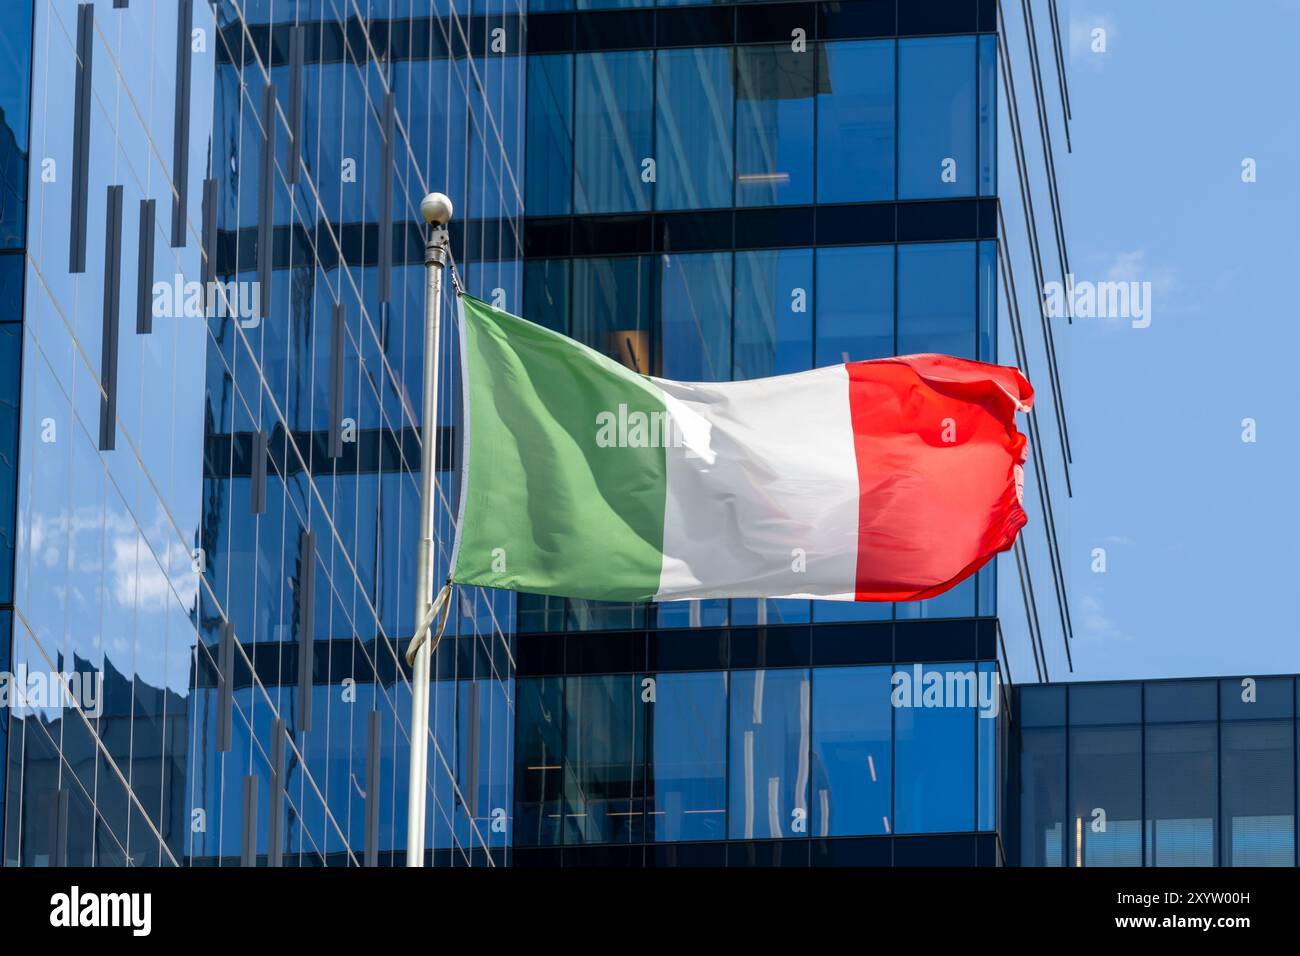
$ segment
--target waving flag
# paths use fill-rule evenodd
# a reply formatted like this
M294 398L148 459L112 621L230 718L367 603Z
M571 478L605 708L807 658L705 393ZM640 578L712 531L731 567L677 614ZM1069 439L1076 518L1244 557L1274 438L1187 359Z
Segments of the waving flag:
M688 383L643 376L584 345L464 295L460 318L465 414L460 512L451 579L456 583L594 600L635 601L741 597L803 597L867 601L915 601L945 592L1011 545L1026 519L1021 503L1026 440L1015 428L1014 413L1030 409L1033 389L1017 370L940 355L916 355L837 365L784 376L738 382Z

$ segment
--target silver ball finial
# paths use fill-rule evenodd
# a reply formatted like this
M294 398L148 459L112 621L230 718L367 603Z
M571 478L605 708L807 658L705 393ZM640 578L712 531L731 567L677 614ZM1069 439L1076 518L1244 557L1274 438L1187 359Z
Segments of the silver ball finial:
M425 196L420 203L420 212L426 223L433 225L446 225L453 216L453 205L449 197L442 193L434 192Z

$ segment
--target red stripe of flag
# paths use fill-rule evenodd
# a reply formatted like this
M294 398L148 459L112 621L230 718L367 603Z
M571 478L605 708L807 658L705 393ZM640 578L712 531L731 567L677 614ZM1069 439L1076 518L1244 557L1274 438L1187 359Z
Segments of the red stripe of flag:
M855 590L858 601L908 601L934 597L964 581L997 553L1010 549L1027 519L1021 503L1027 439L1015 428L1015 412L1032 406L1033 388L1016 369L934 354L922 354L847 364L850 408L859 480L858 553Z

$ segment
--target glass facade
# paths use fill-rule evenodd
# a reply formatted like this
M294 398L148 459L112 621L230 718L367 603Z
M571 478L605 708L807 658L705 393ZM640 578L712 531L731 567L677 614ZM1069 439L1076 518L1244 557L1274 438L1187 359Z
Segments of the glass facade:
M1019 844L1010 854L1024 866L1296 866L1295 828L1297 786L1296 681L1292 676L1090 684L1021 686L1016 691L1014 776L1019 777L1018 825L1009 829Z
M439 440L439 566L445 570L457 484L457 361L448 322L439 423L420 422L424 269L419 197L435 188L456 197L452 249L470 292L518 307L525 73L520 10L491 12L390 0L365 4L363 18L323 2L39 3L24 35L25 2L4 5L4 158L0 168L0 294L25 333L0 325L0 543L5 635L13 622L11 671L49 679L65 692L33 694L5 714L4 859L7 864L354 865L390 863L404 852L410 684L401 656L411 632L420 442ZM436 660L429 737L427 851L451 865L507 863L514 709L512 609L508 596L464 592ZM42 161L25 164L26 103L39 104L29 124Z
M561 848L606 853L619 844L639 862L659 844L695 844L687 851L715 864L747 865L755 853L773 853L771 841L789 842L783 862L806 865L844 845L887 866L924 846L931 862L964 865L997 863L1001 756L1006 728L996 661L746 668L520 677L515 759L516 864L554 864Z

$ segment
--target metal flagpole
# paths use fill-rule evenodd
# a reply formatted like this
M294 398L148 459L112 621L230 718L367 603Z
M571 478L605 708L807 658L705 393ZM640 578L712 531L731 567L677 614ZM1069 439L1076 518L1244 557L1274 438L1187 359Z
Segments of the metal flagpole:
M425 248L426 281L423 396L421 429L420 532L417 571L416 611L417 630L407 655L412 667L412 706L408 792L407 867L424 866L425 820L432 641L426 637L435 620L433 555L435 524L438 370L442 276L448 257L448 223L453 213L452 203L444 193L430 193L420 203L421 216L432 227Z

